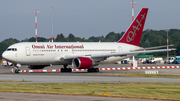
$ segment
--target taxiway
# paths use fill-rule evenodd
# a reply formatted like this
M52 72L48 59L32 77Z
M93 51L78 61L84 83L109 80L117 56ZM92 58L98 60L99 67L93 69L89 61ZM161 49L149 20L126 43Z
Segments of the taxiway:
M62 73L61 72L51 73L19 73L21 74L10 73L10 72L12 68L0 66L0 80L23 80L32 81L30 82L14 82L17 83L85 83L117 83L120 81L121 83L126 82L153 82L174 83L180 83L180 78L163 78L143 77L119 77L115 76L91 75L87 75L91 73L83 72ZM99 101L110 101L108 100L115 101L146 101L153 101L155 100L142 99L138 99L120 98L102 97L82 96L62 95L41 94L18 93L1 92L0 93L0 97L1 101L14 100L25 100L29 101L33 100L44 101L48 101L50 100L57 101L61 100L66 101L77 101L81 100L92 101L98 100ZM159 74L166 74L179 75L180 73L180 69L178 68L174 68L176 69L147 69L150 71L159 71ZM109 71L100 71L100 73L143 73L148 70L111 70ZM108 68L113 67L111 68L120 67L129 67L129 65L125 64L120 65L116 64L108 64L104 65L100 65L99 68ZM179 64L141 64L143 65L138 65L143 67L146 66L172 66L170 65L176 66L174 65L179 66ZM48 68L54 69L58 69L63 67L61 66L54 66L50 67L47 67L43 69L50 69ZM24 65L21 69L27 69ZM0 82L3 83L13 83L11 82Z
M59 72L53 73L21 73L17 74L13 73L10 73L11 69L6 67L0 66L0 80L24 80L33 81L31 82L25 82L28 83L85 83L83 82L92 83L116 83L120 81L121 82L154 82L173 83L180 83L180 79L178 78L164 78L142 77L121 77L113 76L95 75L87 75L93 73L81 72L63 73ZM150 71L155 71L155 70L159 72L159 74L169 74L176 75L180 74L180 69L178 68L174 68L176 69L148 69ZM107 73L143 73L148 70L146 69L144 70L118 70L100 71L99 75L100 74ZM118 67L126 67L129 65L122 64L124 65L112 64L108 64L104 65L100 65L99 67L101 68ZM152 65L160 66L164 65L165 66L170 65L174 65L178 66L178 64L143 64L139 66L154 66ZM60 68L62 67L56 66L52 66L50 67L46 67L45 69L49 68L53 69ZM23 66L21 69L27 69L27 68ZM23 82L18 82L21 83L25 83ZM8 82L4 82L2 83L6 83Z

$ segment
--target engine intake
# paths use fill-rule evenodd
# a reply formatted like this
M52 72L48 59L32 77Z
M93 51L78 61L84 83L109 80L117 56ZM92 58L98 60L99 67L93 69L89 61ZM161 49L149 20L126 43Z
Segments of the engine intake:
M92 59L85 57L76 57L78 58L74 58L72 62L72 66L75 68L80 69L88 69L92 67L94 64L95 66L95 64Z

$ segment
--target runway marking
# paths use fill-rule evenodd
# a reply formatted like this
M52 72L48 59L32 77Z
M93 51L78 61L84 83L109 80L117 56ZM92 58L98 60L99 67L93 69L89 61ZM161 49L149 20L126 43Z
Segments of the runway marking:
M170 69L175 68L180 68L180 66L158 66L154 67L123 67L109 68L99 68L100 71L109 70L130 70L145 69L167 69L172 68ZM28 72L26 73L31 72L61 72L61 70L59 69L53 69L51 70L22 70L19 72L24 73L25 73ZM78 72L82 71L83 72L88 70L86 69L72 69L72 72Z

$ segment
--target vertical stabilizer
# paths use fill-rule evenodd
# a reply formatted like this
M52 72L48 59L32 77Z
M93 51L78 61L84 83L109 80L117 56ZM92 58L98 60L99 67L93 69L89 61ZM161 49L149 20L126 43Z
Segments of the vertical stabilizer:
M134 45L139 46L140 41L142 33L146 18L148 10L148 8L142 8L142 9L139 13L136 18L132 23L128 29L122 37L118 42L119 43L125 43Z

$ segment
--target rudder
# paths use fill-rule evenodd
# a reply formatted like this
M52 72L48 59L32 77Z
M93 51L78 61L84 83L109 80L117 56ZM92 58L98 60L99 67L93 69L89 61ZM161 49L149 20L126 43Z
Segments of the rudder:
M140 41L142 33L146 18L148 10L148 8L142 8L140 12L136 18L131 24L127 31L126 32L118 42L119 43L125 43L134 45L139 46Z

